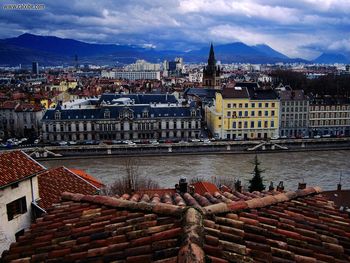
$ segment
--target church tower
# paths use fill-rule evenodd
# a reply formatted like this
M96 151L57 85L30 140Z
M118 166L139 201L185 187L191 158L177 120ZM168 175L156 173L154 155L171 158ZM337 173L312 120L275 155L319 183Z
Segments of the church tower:
M203 88L220 89L221 87L221 82L220 78L221 70L219 66L216 66L216 63L214 51L213 44L211 43L209 54L208 62L207 66L204 67L203 74Z

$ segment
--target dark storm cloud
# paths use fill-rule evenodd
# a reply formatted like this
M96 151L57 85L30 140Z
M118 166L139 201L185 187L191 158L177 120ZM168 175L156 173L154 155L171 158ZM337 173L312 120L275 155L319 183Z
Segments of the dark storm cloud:
M75 0L47 1L37 2L32 0L25 3L45 3L45 10L39 11L13 11L1 10L0 23L1 29L0 38L13 37L25 32L46 35L55 35L61 37L72 38L90 42L150 45L170 49L174 48L191 49L199 45L204 45L211 41L218 43L226 43L236 41L241 41L250 44L265 43L282 52L293 57L299 56L308 58L316 56L323 51L350 52L350 37L348 28L350 28L350 1L314 0L279 1L275 0L239 0L235 1L221 0L124 0L114 1L110 0L90 1ZM5 1L1 4L19 3L23 1Z

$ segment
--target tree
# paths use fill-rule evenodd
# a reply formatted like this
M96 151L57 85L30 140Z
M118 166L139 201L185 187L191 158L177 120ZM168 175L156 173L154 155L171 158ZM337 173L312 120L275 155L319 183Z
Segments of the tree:
M253 178L250 180L249 181L250 184L248 188L250 192L257 191L262 191L265 189L265 185L263 183L263 177L260 175L265 171L259 168L260 164L257 155L255 155L254 162Z
M119 195L127 193L127 194L131 194L136 191L148 189L152 189L159 188L158 183L153 180L149 178L140 176L139 170L140 164L139 159L135 158L127 158L125 160L124 167L126 175L123 176L117 179L110 185L103 189L103 194L110 195Z

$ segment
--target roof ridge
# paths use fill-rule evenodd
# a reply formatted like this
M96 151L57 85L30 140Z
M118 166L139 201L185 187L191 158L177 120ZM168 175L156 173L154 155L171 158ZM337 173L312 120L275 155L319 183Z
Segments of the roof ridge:
M65 169L66 170L78 178L87 183L93 187L98 191L101 189L97 187L86 179L79 175L74 172L68 168L64 166L62 166L64 170Z
M99 204L108 206L116 208L126 208L132 210L145 211L152 212L157 214L172 215L181 215L186 207L183 207L175 205L162 203L156 203L136 202L108 196L96 195L85 195L76 193L64 192L62 195L62 200L69 200L77 202L87 202Z
M251 209L260 208L287 201L300 197L321 193L322 191L321 187L315 186L317 187L310 187L300 190L294 191L290 191L282 193L275 195L269 195L262 197L257 197L249 200L226 203L222 203L214 204L209 206L203 207L204 213L209 214L216 214L220 213L233 212L245 209Z

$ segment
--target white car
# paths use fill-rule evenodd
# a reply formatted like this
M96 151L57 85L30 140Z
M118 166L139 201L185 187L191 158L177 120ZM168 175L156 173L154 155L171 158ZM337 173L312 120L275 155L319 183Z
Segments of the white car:
M208 139L205 139L203 142L207 144L212 142Z
M58 143L59 146L65 146L69 144L65 141L61 141L59 142Z
M319 135L317 135L312 138L318 139L322 137Z
M34 140L34 144L38 144L39 143L39 139L35 139L37 140Z
M151 139L150 144L154 145L158 145L160 143L156 140L152 140Z
M275 140L279 139L279 136L277 135L275 135L270 138L273 140Z

